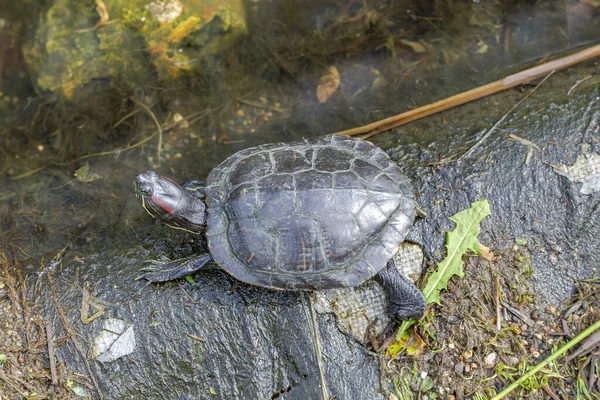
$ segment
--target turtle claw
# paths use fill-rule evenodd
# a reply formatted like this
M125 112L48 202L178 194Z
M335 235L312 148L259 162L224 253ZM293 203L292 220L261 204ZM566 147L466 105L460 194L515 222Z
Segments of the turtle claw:
M138 280L144 279L150 282L161 282L168 281L185 277L195 272L205 266L205 264L212 260L211 256L208 254L201 254L203 255L185 258L172 261L162 256L160 260L152 260L146 261L151 265L141 268L140 270L143 274L134 279Z
M166 268L165 266L174 262L178 262L179 260L172 261L168 258L162 255L159 259L153 260L145 260L144 263L148 264L148 265L139 269L140 272L144 272L145 273L137 277L136 276L136 280L145 279L147 275L150 275Z

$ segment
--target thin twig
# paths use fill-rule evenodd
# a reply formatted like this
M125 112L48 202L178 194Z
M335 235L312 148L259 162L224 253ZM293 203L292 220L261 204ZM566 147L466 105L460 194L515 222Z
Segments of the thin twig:
M600 56L600 44L564 57L560 58L508 76L503 79L478 87L433 103L378 121L359 127L334 133L338 135L366 135L362 137L364 139L379 133L434 114L481 98L523 84L544 76L553 71L562 69L591 59Z
M600 330L592 335L579 347L577 351L570 355L567 359L568 362L578 357L581 357L586 355L595 349L600 341Z
M595 378L596 357L595 355L591 357L590 362L590 368L587 386L588 391L592 391L593 389Z
M531 327L535 327L535 323L528 317L522 312L516 308L511 306L511 305L504 301L501 301L501 305L506 308L509 312L521 320L526 324Z
M132 97L130 99L139 106L152 118L154 122L157 127L159 137L157 151L157 163L160 162L160 156L162 151L162 147L163 133L162 128L155 115L149 107L141 102Z
M560 400L560 398L546 385L545 385L541 388L554 400Z
M123 117L111 127L114 129L117 127L126 120L131 117L138 113L141 110L138 108L129 113Z
M186 335L192 339L193 339L202 343L206 342L206 340L194 335L190 334L186 332L185 333Z
M567 95L569 96L575 88L579 85L592 77L592 75L589 75L584 78L576 81L576 83L568 90Z
M259 108L279 113L282 113L283 111L282 109L277 107L273 107L259 103L247 100L237 98L236 101L238 102L252 107Z
M501 331L501 315L500 294L500 285L499 278L497 277L495 278L494 287L494 299L496 314L496 329L497 331Z
M27 395L20 390L19 389L8 377L5 377L0 371L0 379L4 381L6 383L21 395L24 397L22 398L27 398Z
M96 23L94 27L75 30L76 33L80 33L89 32L93 31L101 27L117 22L118 20L109 21L110 17L109 14L108 9L103 0L96 0L96 10L100 16L100 20Z
M56 367L56 360L54 346L54 337L52 328L50 323L46 321L45 325L47 344L49 359L51 375L51 379L52 385L57 385L58 381Z
M470 155L475 149L489 137L504 120L509 114L513 111L524 101L538 89L555 71L551 71L542 81L531 90L518 102L506 113L493 125L491 129L464 154L456 161L460 161L459 162Z
M306 295L309 301L310 317L314 342L313 342L315 349L315 354L320 376L321 385L323 400L329 400L329 397L327 389L324 370L323 363L323 359L321 350L320 337L317 318L312 297L312 293L308 294L302 292L302 296Z

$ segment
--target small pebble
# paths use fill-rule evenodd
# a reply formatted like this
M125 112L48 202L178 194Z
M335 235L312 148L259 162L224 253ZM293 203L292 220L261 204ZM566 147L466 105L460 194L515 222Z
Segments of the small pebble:
M454 369L456 373L457 374L462 375L465 369L465 368L464 364L460 363L456 365Z
M467 361L467 360L471 359L473 355L473 351L471 350L466 350L463 354L463 360Z
M497 353L493 352L489 354L484 358L484 364L485 368L491 368L495 367L497 360Z

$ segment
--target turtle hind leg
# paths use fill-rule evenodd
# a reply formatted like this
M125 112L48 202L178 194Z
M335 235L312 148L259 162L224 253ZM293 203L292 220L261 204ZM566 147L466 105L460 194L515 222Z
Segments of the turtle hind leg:
M418 319L423 315L426 302L423 294L413 283L402 275L397 269L393 260L391 258L386 265L374 278L388 292L390 304L390 311L392 316L397 320Z
M198 256L194 256L176 260L161 260L151 261L149 266L141 269L144 274L136 278L137 280L141 279L145 279L151 282L161 282L173 280L185 277L203 268L208 262L212 261L211 255L207 253Z

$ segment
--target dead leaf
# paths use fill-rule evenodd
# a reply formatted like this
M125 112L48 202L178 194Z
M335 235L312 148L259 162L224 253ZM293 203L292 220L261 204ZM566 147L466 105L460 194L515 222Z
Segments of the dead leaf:
M79 182L86 183L90 183L103 178L101 175L93 171L91 171L90 167L91 166L87 163L75 171L74 175Z
M529 148L526 155L525 161L525 165L529 165L531 159L533 155L533 148Z
M480 255L484 258L489 261L493 261L494 254L490 250L490 248L481 244L479 244L479 255Z
M476 51L477 54L485 54L488 52L489 48L489 47L486 43L482 43L478 48Z
M399 39L399 42L409 47L416 53L423 53L427 51L427 48L422 42L418 41L411 41L404 39Z
M541 151L541 149L534 143L526 139L525 139L513 134L509 134L508 137L524 145L529 146L539 151Z
M330 66L328 72L320 78L320 83L317 88L317 96L319 103L324 103L336 92L340 85L340 76L338 71L335 66Z

